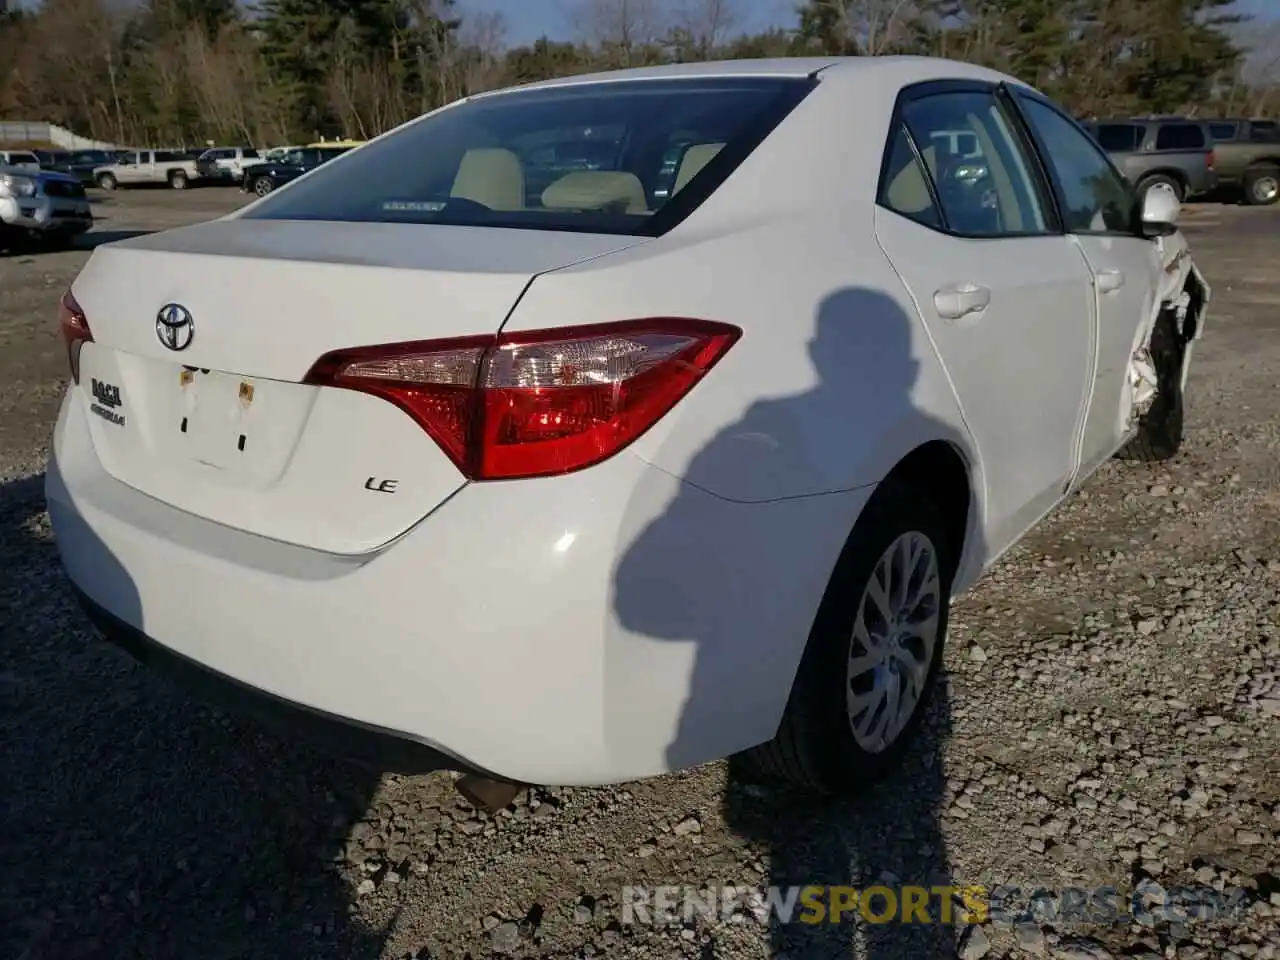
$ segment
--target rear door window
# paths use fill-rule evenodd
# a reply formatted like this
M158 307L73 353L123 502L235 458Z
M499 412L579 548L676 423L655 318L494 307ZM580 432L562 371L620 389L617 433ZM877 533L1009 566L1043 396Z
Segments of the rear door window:
M1280 128L1275 121L1256 121L1251 124L1250 138L1253 142L1268 143L1280 143Z
M664 233L709 194L813 87L809 78L699 78L575 84L485 96L445 109L360 150L266 200L248 214L248 218L412 222L649 235Z
M1165 124L1159 128L1156 139L1155 150L1195 150L1207 147L1204 130L1199 124Z
M1128 152L1137 150L1142 139L1144 128L1133 124L1099 124L1094 134L1100 146L1108 152Z

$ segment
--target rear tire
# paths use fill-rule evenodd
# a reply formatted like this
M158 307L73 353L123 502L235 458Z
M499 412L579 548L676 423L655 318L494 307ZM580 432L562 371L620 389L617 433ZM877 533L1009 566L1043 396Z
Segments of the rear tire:
M187 189L188 183L188 176L182 171L173 171L169 176L169 184L172 189L179 190Z
M1184 424L1184 398L1182 386L1182 366L1184 349L1172 315L1163 311L1155 323L1150 346L1151 359L1156 371L1157 393L1149 409L1139 420L1136 434L1119 452L1120 459L1147 462L1165 461L1176 455L1182 444Z
M96 183L101 189L109 191L114 191L118 186L117 178L113 175L108 173L104 173L97 176Z
M1147 192L1154 187L1161 185L1166 186L1173 190L1179 202L1185 201L1186 191L1184 186L1179 180L1172 176L1163 174L1153 174L1140 181L1138 191L1140 196L1144 198Z
M1250 205L1271 205L1280 201L1280 167L1269 165L1262 165L1246 170L1242 182L1246 203Z
M910 747L927 712L941 665L957 551L947 540L947 526L942 511L921 492L891 479L883 484L866 507L842 553L819 608L779 729L773 739L740 755L748 774L785 780L805 790L825 795L854 795L873 785L894 767ZM897 603L900 586L891 575L885 593L897 615L886 620L879 617L875 591L893 549L904 559L916 551L915 575L905 577L904 604ZM893 687L898 691L897 702L915 705L889 721L885 739L854 732L861 722L880 715L877 707L861 707L882 688L887 713ZM908 633L919 629L920 635L891 641L895 622ZM909 601L910 588L926 586L917 607ZM878 661L876 668L861 672L858 662ZM909 649L914 670L903 657Z

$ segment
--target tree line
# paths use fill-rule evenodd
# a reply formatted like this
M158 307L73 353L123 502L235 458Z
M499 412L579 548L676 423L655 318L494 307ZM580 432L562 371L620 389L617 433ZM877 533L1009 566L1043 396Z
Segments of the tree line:
M792 24L754 33L742 32L748 0L565 0L573 14L575 37L510 47L500 14L462 14L455 0L261 0L253 6L233 0L44 0L37 8L0 14L0 119L54 122L96 139L131 145L187 146L208 142L274 144L328 137L365 139L456 98L499 86L608 68L710 59L806 55L934 54L988 65L1024 79L1085 117L1133 113L1268 114L1280 109L1280 24L1253 22L1233 11L1231 0L838 0L798 0Z

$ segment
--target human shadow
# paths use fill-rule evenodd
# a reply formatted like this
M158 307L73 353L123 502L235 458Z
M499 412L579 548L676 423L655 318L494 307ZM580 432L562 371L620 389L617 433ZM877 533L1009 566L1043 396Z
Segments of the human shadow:
M817 383L799 395L757 401L694 456L683 476L685 483L661 516L640 533L622 558L615 575L615 615L628 630L643 637L694 645L694 665L679 727L666 752L672 769L689 766L709 741L725 742L740 719L758 710L743 691L761 689L743 678L758 676L760 667L735 650L756 653L787 640L743 636L741 610L790 587L768 578L787 565L784 556L769 564L748 563L742 558L779 548L776 542L752 542L748 523L728 530L707 519L706 498L730 473L777 470L778 457L793 474L832 457L823 444L872 446L895 437L907 455L915 441L896 432L899 424L916 423L920 436L955 437L955 433L914 405L920 363L912 354L912 322L895 301L875 290L847 287L825 297L811 323L812 335L806 346ZM947 680L940 670L915 741L876 786L852 799L816 799L782 783L757 780L739 752L730 758L722 811L729 826L768 858L770 886L785 888L818 885L864 888L880 883L900 894L905 886L951 887L950 865L939 818L945 787L941 747L951 730ZM956 928L948 923L867 922L847 913L838 922L804 923L798 906L789 921L775 914L768 921L773 956L792 958L851 956L856 945L867 960L924 960L955 955ZM691 550L700 566L735 572L711 581L725 586L721 591L686 582ZM929 900L929 914L937 921L947 916L937 895ZM835 706L836 723L848 723L842 704ZM775 510L777 505L741 506L741 510ZM809 621L796 628L807 634Z
M0 784L0 956L44 960L186 957L200 958L297 957L372 960L381 955L384 938L352 917L352 892L336 868L348 849L352 825L364 815L379 779L377 772L295 750L252 725L190 701L178 689L103 641L78 609L59 560L59 548L76 551L83 569L92 566L95 598L127 623L141 623L144 604L129 573L93 532L59 524L57 544L46 511L44 475L0 482Z

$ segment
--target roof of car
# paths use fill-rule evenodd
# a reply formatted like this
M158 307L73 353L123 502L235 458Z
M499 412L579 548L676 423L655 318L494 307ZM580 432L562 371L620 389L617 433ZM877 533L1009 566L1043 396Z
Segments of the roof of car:
M810 57L726 60L673 64L616 70L556 78L493 91L479 96L496 95L517 90L541 89L595 83L643 80L731 77L780 77L801 78L821 73L825 76L856 75L862 79L874 76L892 78L900 84L945 78L965 78L1009 81L1013 78L974 64L940 58L916 56L879 56L875 57Z

